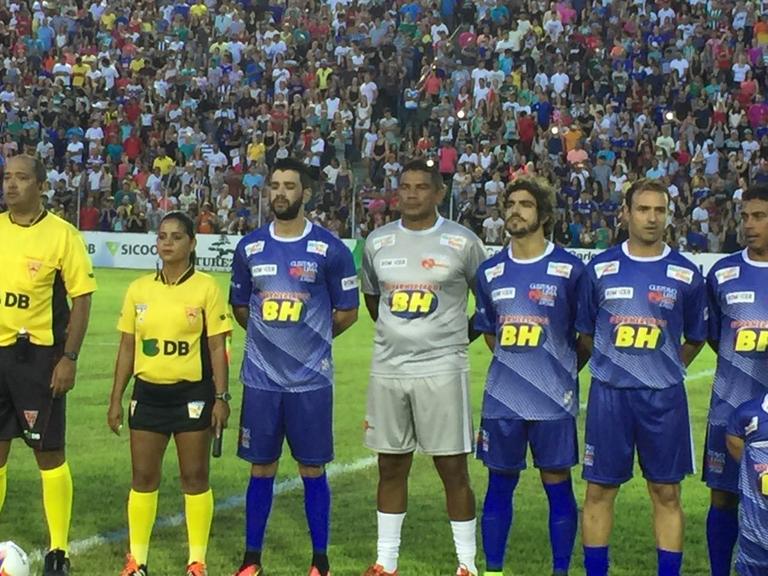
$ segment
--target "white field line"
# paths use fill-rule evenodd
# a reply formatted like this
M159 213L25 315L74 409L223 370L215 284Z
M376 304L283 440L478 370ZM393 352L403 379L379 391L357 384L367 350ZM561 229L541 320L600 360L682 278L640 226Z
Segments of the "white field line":
M99 534L71 542L69 555L74 556L83 554L99 546L127 540L128 536L127 528ZM375 464L377 460L374 455L347 463L328 465L327 474L329 478L342 476L368 468ZM245 502L244 495L237 495L215 502L215 512L222 512L242 508ZM274 489L275 496L295 491L301 488L303 484L301 478L297 476L276 483ZM175 515L159 518L154 525L156 529L182 526L185 521L184 515L180 513ZM31 562L41 562L46 551L38 549L29 555Z

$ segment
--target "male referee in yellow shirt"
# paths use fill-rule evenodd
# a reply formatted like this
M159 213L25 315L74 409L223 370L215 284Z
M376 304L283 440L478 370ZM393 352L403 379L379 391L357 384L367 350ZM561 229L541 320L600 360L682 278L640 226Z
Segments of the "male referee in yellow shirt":
M68 537L72 504L72 481L65 455L65 394L74 387L78 354L87 329L92 295L96 288L91 265L82 237L73 226L45 210L40 197L47 173L41 161L31 156L21 155L9 158L3 177L3 192L8 211L0 215L0 381L0 510L6 495L7 462L12 439L21 437L33 449L42 477L44 507L50 534L50 552L45 556L44 576L65 576L69 574ZM73 304L70 311L67 296Z

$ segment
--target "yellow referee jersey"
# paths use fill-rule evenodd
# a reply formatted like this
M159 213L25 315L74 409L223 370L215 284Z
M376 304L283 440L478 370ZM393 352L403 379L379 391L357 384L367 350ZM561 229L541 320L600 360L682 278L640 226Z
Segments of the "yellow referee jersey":
M67 297L78 297L94 292L96 288L92 265L82 236L71 224L53 214L45 212L32 226L21 226L13 223L8 213L0 214L0 347L14 344L20 331L27 331L33 344L48 346L64 342L69 318L69 308Z
M144 276L131 283L126 294L117 328L121 332L134 335L135 346L134 363L134 375L144 381L156 384L173 384L183 381L195 382L212 378L212 372L207 342L207 337L232 331L232 324L226 301L218 285L210 275L193 270L185 274L176 284L168 284L154 274Z

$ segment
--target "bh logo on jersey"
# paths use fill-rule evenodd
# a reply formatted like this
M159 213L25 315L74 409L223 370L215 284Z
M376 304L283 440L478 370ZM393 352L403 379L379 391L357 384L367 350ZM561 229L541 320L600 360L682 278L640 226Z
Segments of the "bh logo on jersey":
M642 353L659 349L663 344L663 331L657 326L627 323L617 325L614 331L614 344L616 348L629 353Z
M742 354L758 354L765 353L768 348L768 330L763 329L742 328L736 331L734 346L734 352Z
M265 323L275 325L283 325L287 323L298 323L303 319L304 311L304 304L301 300L279 299L265 299L262 304L262 318Z
M499 345L506 350L513 352L525 352L542 345L546 339L546 335L541 325L533 323L515 323L502 325L499 337Z
M394 316L406 319L413 319L427 316L431 314L436 310L438 303L438 299L435 293L430 290L402 289L404 290L394 290L391 294L389 301L390 310Z

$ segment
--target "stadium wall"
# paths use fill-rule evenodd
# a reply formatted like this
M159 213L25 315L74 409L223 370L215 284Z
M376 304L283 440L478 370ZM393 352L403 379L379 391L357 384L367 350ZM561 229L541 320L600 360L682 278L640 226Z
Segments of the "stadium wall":
M156 246L156 233L138 234L102 232L83 232L88 252L95 267L154 270L158 261ZM230 271L234 252L241 236L198 234L197 239L197 267L202 270L211 271ZM697 254L683 253L705 273L725 254ZM352 252L359 270L364 240L344 239L343 241ZM569 251L580 257L584 262L588 262L599 250L571 249ZM500 246L487 246L486 250L489 256L499 252Z

